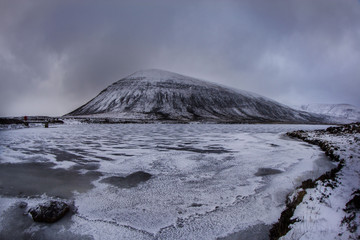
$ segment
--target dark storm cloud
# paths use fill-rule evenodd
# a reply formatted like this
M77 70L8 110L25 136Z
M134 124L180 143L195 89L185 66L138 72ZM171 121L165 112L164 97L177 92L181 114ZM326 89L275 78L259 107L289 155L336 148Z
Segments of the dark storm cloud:
M346 102L360 106L360 96L357 92L360 87L360 46L360 1L327 0L305 1L276 0L272 1L133 1L8 1L0 2L0 115L46 114L61 115L86 102L109 84L137 70L148 68L159 68L205 79L233 87L256 92L287 104L319 102L337 103Z
M209 26L203 24L196 29L190 28L187 35L196 35L198 31L207 36L209 30L214 35L204 41L206 48L201 48L198 42L192 40L183 44L184 49L194 43L198 46L192 46L186 52L182 51L184 57L194 55L194 57L207 55L209 60L202 64L195 64L193 75L200 72L209 79L216 80L222 80L229 85L257 92L289 104L305 102L350 102L356 105L360 103L357 93L359 69L355 66L359 64L359 25L360 21L359 5L358 1L240 1L242 2L224 5L222 10L218 5L206 10L209 16L205 21ZM189 14L184 20L195 22L197 18L194 10L194 14ZM169 49L176 49L171 41ZM182 21L183 26L190 25ZM205 65L216 65L209 68ZM200 57L199 62L205 60Z

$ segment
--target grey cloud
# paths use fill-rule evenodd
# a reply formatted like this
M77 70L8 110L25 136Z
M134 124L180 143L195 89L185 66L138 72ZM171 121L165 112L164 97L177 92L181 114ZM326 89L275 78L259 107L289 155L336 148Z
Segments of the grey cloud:
M360 69L360 6L359 1L326 0L308 1L283 0L267 1L263 0L233 1L101 1L54 1L36 0L32 1L1 1L0 6L0 115L38 114L61 115L86 102L109 84L135 71L146 68L159 68L205 79L236 88L256 92L287 104L296 104L314 102L350 103L360 107L360 97L356 90L360 88Z

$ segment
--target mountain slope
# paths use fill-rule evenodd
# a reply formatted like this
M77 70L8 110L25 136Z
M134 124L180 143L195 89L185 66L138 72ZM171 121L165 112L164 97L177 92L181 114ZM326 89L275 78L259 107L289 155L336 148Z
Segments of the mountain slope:
M87 103L66 115L70 116L107 117L124 119L147 120L169 120L186 122L193 121L233 122L321 122L323 119L319 116L300 111L295 110L269 99L253 93L228 88L212 83L170 72L152 69L135 72L135 73L116 82L105 89L97 96Z
M339 120L343 120L346 122L351 122L360 121L360 109L352 105L348 104L307 104L305 105L297 106L295 107L296 109L312 113L320 114L329 116L330 117L336 118Z

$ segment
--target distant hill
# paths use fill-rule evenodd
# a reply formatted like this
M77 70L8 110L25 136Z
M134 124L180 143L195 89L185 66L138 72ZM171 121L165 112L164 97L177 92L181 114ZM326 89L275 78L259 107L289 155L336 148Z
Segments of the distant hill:
M102 91L94 98L84 105L69 113L65 116L71 116L97 118L113 118L126 120L151 121L200 122L235 123L267 123L272 122L295 123L317 123L325 121L322 116L292 109L275 101L259 95L245 91L228 88L220 85L170 72L161 70L151 69L136 72L112 84Z
M360 121L360 110L359 108L349 104L305 104L307 105L296 106L293 108L311 113L322 114L331 117L335 119L339 122L356 122Z

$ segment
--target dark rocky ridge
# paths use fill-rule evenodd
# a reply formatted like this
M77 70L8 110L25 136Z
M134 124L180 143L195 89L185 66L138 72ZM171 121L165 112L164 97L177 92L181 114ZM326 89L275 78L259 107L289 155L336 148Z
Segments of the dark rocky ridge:
M64 116L72 116L98 118L114 118L128 120L137 120L146 121L150 120L161 121L191 122L192 121L203 122L238 123L284 122L293 123L316 123L325 122L322 116L295 110L272 100L252 93L228 88L208 82L177 74L160 70L143 70L135 73L116 82L105 89L97 96L84 105Z

